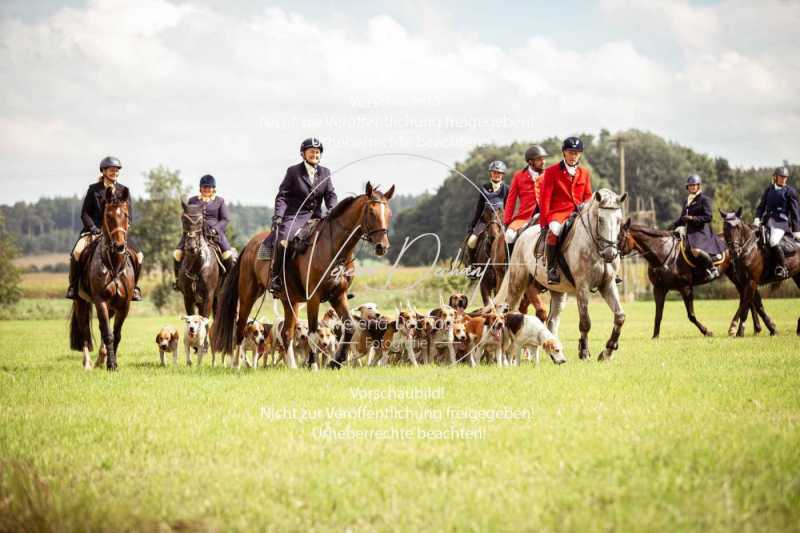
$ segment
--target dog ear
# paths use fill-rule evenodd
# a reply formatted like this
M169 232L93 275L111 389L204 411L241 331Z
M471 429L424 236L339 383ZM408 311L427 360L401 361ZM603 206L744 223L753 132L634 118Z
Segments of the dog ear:
M182 320L187 323L190 321L190 317L188 315L184 315L184 316Z
M542 346L547 352L551 352L555 350L555 341L551 339L546 339L542 344Z
M737 218L741 218L742 214L742 208L741 206L736 210L736 214Z
M160 332L156 334L155 341L158 344L160 344Z

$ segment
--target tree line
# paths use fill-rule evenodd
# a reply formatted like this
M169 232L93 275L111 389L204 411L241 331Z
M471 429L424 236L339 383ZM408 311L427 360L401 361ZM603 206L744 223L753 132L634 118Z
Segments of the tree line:
M714 230L720 232L722 224L716 208L732 210L743 206L745 220L751 220L763 189L770 183L774 168L787 162L776 161L773 166L761 168L733 168L725 158L708 156L649 132L633 129L613 134L605 129L596 135L587 133L579 134L586 145L582 163L591 170L593 190L605 187L620 192L620 166L616 138L624 138L625 173L629 207L637 206L637 197L645 206L653 206L657 225L664 228L676 219L686 198L685 183L687 176L696 173L702 177L704 191L714 199L715 211ZM488 180L488 165L492 160L504 160L510 169L505 180L509 185L513 172L525 166L524 152L532 144L541 144L550 155L548 165L560 161L561 138L550 137L539 141L513 143L506 145L483 145L475 147L463 162L458 162L434 194L421 196L415 206L395 214L390 233L392 244L388 257L393 263L402 252L399 262L404 265L428 264L436 259L439 246L439 260L454 257L462 243L475 208L479 193L474 186L465 186L465 179L476 185ZM787 165L793 178L800 174L800 166ZM423 234L436 234L423 237L404 249L404 244Z

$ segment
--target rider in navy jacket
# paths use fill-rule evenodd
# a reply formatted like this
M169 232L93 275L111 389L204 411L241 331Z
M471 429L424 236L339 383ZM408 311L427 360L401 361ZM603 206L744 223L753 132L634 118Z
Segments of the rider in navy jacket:
M796 190L787 184L789 173L788 168L780 167L774 170L773 183L764 192L757 207L754 222L757 226L763 222L769 229L769 243L776 263L775 276L779 278L785 278L789 275L785 265L785 254L780 245L781 239L787 231L792 232L795 238L800 239L800 207L798 207L798 194Z
M230 218L227 206L224 199L216 194L216 181L213 175L205 175L199 180L200 194L192 197L187 201L188 205L202 205L204 214L205 233L207 237L216 241L219 245L223 262L227 271L231 271L237 260L237 252L229 243L225 232ZM175 280L173 287L179 291L177 283L186 235L183 234L174 253L174 268Z
M322 217L322 207L323 201L328 210L332 209L338 201L328 168L318 165L324 148L318 138L308 138L301 143L300 151L303 158L301 163L288 167L275 200L275 209L273 219L273 230L267 238L265 244L268 254L267 259L272 259L276 235L279 243L288 242L301 230L310 219L318 219ZM282 254L278 254L271 263L271 274L270 291L274 293L280 291L280 273Z
M703 266L707 271L708 278L713 279L719 276L719 270L714 266L712 256L724 253L724 246L713 232L710 225L713 217L713 212L711 199L700 191L701 181L700 176L692 175L687 180L686 188L690 193L678 219L673 223L672 228L685 227L687 240L693 256L701 261Z

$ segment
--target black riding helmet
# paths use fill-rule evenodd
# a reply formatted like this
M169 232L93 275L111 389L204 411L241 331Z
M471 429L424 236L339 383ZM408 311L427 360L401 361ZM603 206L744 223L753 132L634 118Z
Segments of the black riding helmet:
M101 160L99 167L102 172L105 168L114 167L120 169L122 168L121 162L117 157L111 156L107 156Z
M302 154L306 149L313 148L318 148L322 154L323 150L323 146L320 140L315 137L310 137L301 142L300 151Z
M214 176L213 176L209 174L202 176L200 179L199 186L202 187L207 186L216 188L216 182Z
M534 160L539 157L548 157L548 154L544 148L538 145L535 145L528 148L525 153L525 160L528 161Z
M583 143L579 137L572 136L565 139L562 146L562 152L568 150L574 150L580 152L584 152L584 147Z

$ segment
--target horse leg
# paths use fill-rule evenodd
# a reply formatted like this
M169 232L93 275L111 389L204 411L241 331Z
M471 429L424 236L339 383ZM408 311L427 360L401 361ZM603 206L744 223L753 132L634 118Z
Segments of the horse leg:
M108 303L98 300L96 303L96 308L102 339L102 343L105 348L106 356L106 368L110 371L116 370L116 356L114 352L114 337L110 322Z
M354 324L348 308L346 292L341 292L334 301L330 302L340 319L343 323L344 331L343 339L340 343L337 349L335 359L328 364L332 368L340 368L346 363L351 342L354 332Z
M523 301L525 305L525 310L521 310L520 312L527 313L527 303L529 303L533 305L535 309L535 315L544 323L547 319L547 313L538 290L533 283L529 282L525 291L525 297ZM526 304L525 300L527 300Z
M756 282L752 281L746 285L745 284L744 299L741 306L742 311L741 312L738 328L736 335L738 337L744 337L745 331L745 326L748 313L753 305L754 295L758 290Z
M588 344L588 335L591 328L591 322L588 309L588 304L589 296L587 287L580 287L576 292L576 297L579 315L579 324L580 336L578 348L579 356L581 360L590 360L590 354Z
M308 366L315 371L319 369L319 365L317 361L317 355L315 347L319 346L317 333L318 325L318 315L320 302L318 296L314 295L307 303L306 312L308 320L309 332L309 345Z
M800 289L800 273L799 273L792 277L794 281L798 288ZM800 317L798 317L796 333L800 337ZM762 310L763 306L761 303L760 295L757 294L758 300ZM768 325L768 329L771 321L767 323L766 313L764 313L765 317L765 321ZM773 329L770 329L770 335L774 335Z
M696 317L693 305L693 290L691 286L686 287L681 287L678 289L682 297L687 313L688 318L700 331L705 336L713 336L713 333L707 330L703 325Z
M666 294L668 292L665 287L653 285L653 291L656 308L653 334L652 338L657 339L660 334L660 328L662 320Z
M612 275L612 279L607 282L601 289L601 293L604 299L614 314L614 325L610 336L606 344L605 348L601 353L598 360L610 360L613 356L613 352L618 349L618 342L622 327L625 321L625 314L620 301L617 285Z
M192 292L187 290L186 293L183 293L184 304L185 310L187 315L195 315L195 310L194 295Z
M114 319L114 349L115 359L118 352L118 348L120 344L122 335L121 334L123 324L129 312L130 304L131 303L127 303L124 308L118 311Z
M547 327L553 335L558 336L558 332L560 321L560 314L564 307L566 300L566 293L557 293L551 291L550 309L547 321Z
M284 355L284 361L288 368L293 369L298 369L293 348L293 341L298 318L299 306L296 304L292 304L282 299L284 310L284 321L281 336L283 344L285 350Z
M732 336L736 335L740 320L742 321L746 318L745 305L746 299L747 283L740 285L736 285L737 290L739 293L739 304L729 326L728 335Z

